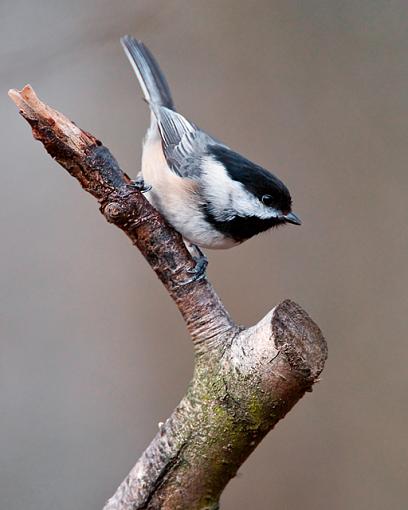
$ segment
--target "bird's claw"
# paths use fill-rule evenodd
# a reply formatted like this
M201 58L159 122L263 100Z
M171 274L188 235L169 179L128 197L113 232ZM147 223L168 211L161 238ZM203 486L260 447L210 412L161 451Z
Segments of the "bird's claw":
M200 255L197 257L193 257L196 263L194 268L188 270L187 272L192 275L192 277L180 283L181 286L185 286L185 285L199 281L206 277L206 270L208 265L208 261L206 256L200 251Z
M142 178L138 178L140 179L134 180L132 181L131 185L137 189L142 193L145 193L151 190L152 188L152 186L150 185L146 185L144 179Z

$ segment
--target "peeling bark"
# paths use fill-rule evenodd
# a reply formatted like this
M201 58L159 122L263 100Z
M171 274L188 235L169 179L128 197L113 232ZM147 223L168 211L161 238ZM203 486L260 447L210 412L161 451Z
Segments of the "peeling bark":
M11 90L9 95L32 128L34 137L40 141L52 157L80 182L81 186L98 200L101 212L109 222L120 228L138 248L162 282L181 312L195 347L195 368L193 378L183 399L159 431L129 474L106 504L103 510L192 510L217 509L222 490L262 439L318 379L327 356L327 346L319 328L297 304L285 299L254 327L244 329L235 325L207 279L184 285L194 264L180 236L147 201L120 167L108 149L92 135L80 129L63 115L41 102L29 85L21 91Z

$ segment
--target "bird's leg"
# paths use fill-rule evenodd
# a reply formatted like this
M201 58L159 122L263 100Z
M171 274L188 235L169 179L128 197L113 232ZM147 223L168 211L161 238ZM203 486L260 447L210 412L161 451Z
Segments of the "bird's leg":
M140 171L134 181L133 179L131 185L138 189L140 192L145 193L151 190L153 186L149 185L146 185L141 171Z
M190 241L183 240L190 254L193 258L196 264L194 268L188 271L192 276L191 278L181 283L181 285L186 285L193 282L198 281L206 277L206 270L208 263L208 259L198 246L189 242Z

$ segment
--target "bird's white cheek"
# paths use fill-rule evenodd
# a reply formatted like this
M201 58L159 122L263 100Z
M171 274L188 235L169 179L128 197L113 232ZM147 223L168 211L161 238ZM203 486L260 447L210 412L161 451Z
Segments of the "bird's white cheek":
M206 198L211 207L211 211L217 219L224 221L232 218L235 216L255 216L263 219L275 217L280 213L277 210L267 207L256 197L251 193L246 190L242 183L231 179L223 165L211 157L207 157L203 162L203 171L202 180Z

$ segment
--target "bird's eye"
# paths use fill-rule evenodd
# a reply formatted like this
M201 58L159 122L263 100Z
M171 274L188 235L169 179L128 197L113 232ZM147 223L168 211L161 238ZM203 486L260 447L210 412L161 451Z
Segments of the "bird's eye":
M267 194L262 196L261 200L264 205L269 207L272 206L273 206L273 197L271 195L267 195Z

